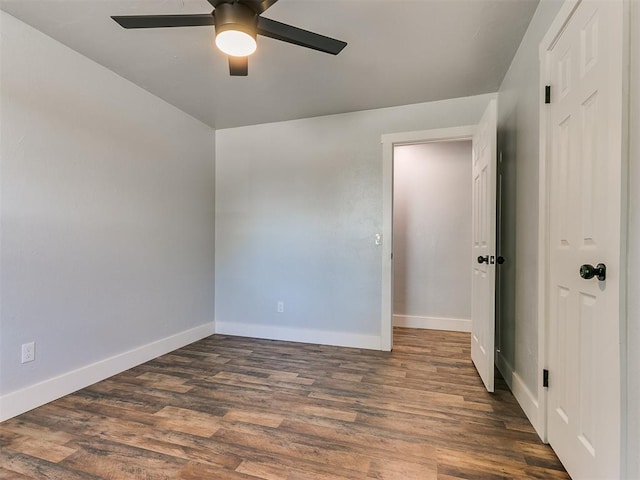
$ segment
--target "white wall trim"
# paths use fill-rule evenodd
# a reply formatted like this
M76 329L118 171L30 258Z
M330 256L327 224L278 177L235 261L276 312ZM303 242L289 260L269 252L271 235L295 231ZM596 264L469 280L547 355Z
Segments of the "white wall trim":
M548 367L547 358L547 292L548 270L548 232L549 204L547 186L548 180L546 151L547 147L547 125L545 112L539 106L539 173L538 204L538 347L537 383L539 390L539 414L546 419L547 413L547 390L542 388L543 376L543 369ZM543 86L549 83L549 63L547 51L549 43L556 38L549 38L553 30L562 27L555 24L559 22L560 13L554 21L551 27L539 45L540 78L539 97L538 105L544 105ZM565 2L560 12L568 17L575 7L570 7L569 2ZM538 433L543 441L547 443L546 420Z
M630 133L640 131L640 86L638 85L640 77L640 1L629 2L629 43L631 47L629 54L630 62L628 85L630 86L629 117L625 125L627 142L625 141L629 162L627 167L628 176L627 217L625 221L627 226L627 256L626 303L626 386L623 416L626 420L623 425L626 431L626 439L623 445L626 458L626 478L640 478L640 446L640 364L639 348L640 304L637 295L640 278L638 271L640 264L640 241L640 216L636 206L640 204L640 140Z
M544 442L544 439L542 434L546 425L544 419L540 414L539 402L527 387L526 385L517 372L512 372L512 385L511 389L513 394L527 417L538 434Z
M394 144L388 136L382 135L383 158L382 175L383 179L382 194L382 263L381 311L381 340L382 350L391 351L393 346L393 282L393 262L392 258L393 246L393 164Z
M383 134L381 140L383 153L382 176L382 234L383 242L381 251L382 255L382 282L381 293L382 297L381 312L381 329L380 338L382 350L391 351L393 344L393 263L392 259L393 245L393 162L394 146L399 145L405 145L443 141L451 141L471 139L476 131L477 125L462 126L418 131Z
M577 6L580 0L566 0L539 45L540 78L539 91L539 150L538 247L538 350L537 381L540 393L538 397L539 414L542 421L538 423L531 422L543 441L547 442L546 420L547 412L547 390L542 387L543 379L543 369L548 367L547 360L547 346L548 342L547 333L548 312L547 297L548 273L548 230L549 214L547 154L547 131L546 112L544 108L544 86L550 83L550 69L548 51L555 44Z
M523 380L513 368L504 355L497 351L495 359L495 364L521 408L540 437L544 441L542 434L546 425L545 419L542 415L539 402L535 395L530 391Z
M495 359L495 364L503 378L507 384L510 390L513 391L513 374L514 374L512 365L508 361L504 355L500 352L496 352Z
M471 319L442 318L440 317L413 316L403 315L393 315L393 325L397 327L451 331L462 332L471 332Z
M214 334L214 324L211 322L147 344L111 357L46 380L17 391L9 393L0 397L0 422L16 416L81 389L189 344Z
M244 323L215 321L215 333L220 334L255 338L306 343L376 350L383 350L380 336L359 334L344 332L329 331L268 325L248 324Z
M406 145L427 143L434 142L457 141L462 140L471 139L477 129L476 125L463 126L428 130L383 134L381 140L382 143L390 143L394 145Z
M501 353L497 353L495 361L497 367L521 408L540 437L544 441L542 434L546 423L541 411L539 401L528 388L522 379L507 360Z

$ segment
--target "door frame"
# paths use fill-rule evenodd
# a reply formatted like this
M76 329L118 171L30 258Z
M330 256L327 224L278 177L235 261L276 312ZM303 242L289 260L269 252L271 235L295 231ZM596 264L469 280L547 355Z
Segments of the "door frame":
M382 195L382 247L381 251L382 259L382 287L381 292L382 296L381 313L381 351L391 351L393 347L393 262L392 258L393 248L393 184L394 150L396 146L465 140L471 140L477 129L477 125L462 126L427 130L385 134L380 137L383 148Z
M543 370L548 368L547 347L549 341L547 337L548 323L548 298L546 290L549 278L549 182L547 163L547 136L548 136L545 106L545 87L548 83L550 75L550 68L547 52L555 43L578 4L580 0L566 0L539 45L539 63L540 67L539 92L540 113L539 118L539 171L538 270L538 366L537 383L539 391L538 400L537 418L531 419L534 427L542 440L547 444L547 391L543 386Z
M548 396L548 390L543 387L543 370L549 367L549 299L546 291L549 281L550 244L549 240L550 224L549 200L550 182L547 158L547 138L549 134L545 106L545 86L550 83L550 66L547 52L554 46L574 12L582 0L565 0L539 46L540 77L539 82L539 199L538 242L538 401L537 418L533 425L542 440L547 444ZM621 472L624 476L628 456L625 427L627 420L626 395L626 373L627 369L626 336L628 318L626 309L627 275L627 249L626 245L628 218L628 188L623 179L628 177L629 153L629 111L623 107L622 112L621 161L621 232L619 285L620 325L620 382L621 413L620 464ZM629 79L630 45L629 0L622 0L625 17L623 37L621 97L624 105L629 105Z

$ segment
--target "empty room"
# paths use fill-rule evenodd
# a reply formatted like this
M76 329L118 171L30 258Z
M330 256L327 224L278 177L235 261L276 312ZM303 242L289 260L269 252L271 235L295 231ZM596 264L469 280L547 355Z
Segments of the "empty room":
M118 479L414 480L497 479L640 480L640 0L0 0L0 479Z

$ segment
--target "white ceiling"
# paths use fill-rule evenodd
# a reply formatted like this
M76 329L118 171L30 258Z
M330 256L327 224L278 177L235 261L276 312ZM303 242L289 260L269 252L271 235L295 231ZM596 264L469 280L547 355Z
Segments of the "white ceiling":
M213 9L206 0L0 0L1 9L126 78L214 128L223 128L453 98L497 91L539 0L279 0L264 16L348 42L348 46L336 57L263 37L258 38L258 51L250 57L249 77L229 77L226 57L213 46L213 27L125 30L110 19L111 15L143 14L208 13Z

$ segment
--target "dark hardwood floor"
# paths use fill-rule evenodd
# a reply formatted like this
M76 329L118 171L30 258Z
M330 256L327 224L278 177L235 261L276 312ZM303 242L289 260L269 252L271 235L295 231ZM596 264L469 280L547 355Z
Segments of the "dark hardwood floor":
M496 394L487 394L471 362L469 334L396 328L394 352L390 353L224 336L212 336L0 424L0 478L81 480L100 479L290 479L399 479L403 480L504 479L569 479L550 447L543 445L504 383L499 379Z

